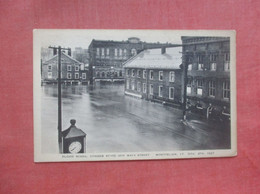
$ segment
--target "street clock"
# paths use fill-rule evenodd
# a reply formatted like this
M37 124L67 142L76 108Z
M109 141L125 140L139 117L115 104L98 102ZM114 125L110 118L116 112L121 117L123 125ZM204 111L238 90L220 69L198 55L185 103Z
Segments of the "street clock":
M76 120L74 119L70 120L71 126L67 129L63 131L62 132L62 142L61 140L62 153L72 153L70 154L85 153L86 151L86 133L84 132L80 129L75 126Z

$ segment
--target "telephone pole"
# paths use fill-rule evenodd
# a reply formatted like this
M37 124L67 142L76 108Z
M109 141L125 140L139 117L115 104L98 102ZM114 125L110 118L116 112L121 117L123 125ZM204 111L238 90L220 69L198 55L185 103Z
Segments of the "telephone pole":
M55 47L49 46L49 48L53 49L54 52L52 53L57 54L57 49L58 51L58 136L59 152L62 153L62 121L62 112L61 89L61 54L62 50L68 50L71 54L71 48L62 48L61 46Z

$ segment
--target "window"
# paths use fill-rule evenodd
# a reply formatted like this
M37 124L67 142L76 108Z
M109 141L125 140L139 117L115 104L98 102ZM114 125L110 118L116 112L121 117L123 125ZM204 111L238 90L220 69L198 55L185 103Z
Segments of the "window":
M135 75L135 71L136 70L132 69L132 77L136 76Z
M123 56L124 54L124 58L127 58L127 50L125 48L123 52L124 52Z
M109 48L107 48L106 51L106 55L109 56Z
M48 72L48 79L52 79L52 72Z
M143 93L146 93L146 83L143 83Z
M159 71L159 81L162 81L163 79L163 71Z
M75 65L75 71L79 71L79 66L77 65Z
M153 72L154 71L150 70L150 80L153 80Z
M163 97L163 86L159 86L159 97Z
M197 95L202 95L202 91L204 91L202 89L203 85L203 81L201 80L197 80Z
M188 71L191 71L192 69L192 64L188 64Z
M140 79L141 75L141 70L138 70L137 73L137 75Z
M214 97L215 97L216 85L215 81L209 81L209 96Z
M187 89L186 90L187 94L191 94L191 81L190 78L187 82Z
M174 89L175 88L171 87L169 89L169 99L174 99Z
M137 53L137 50L135 49L131 49L131 53L134 57Z
M86 79L86 73L82 73L82 79Z
M115 54L114 52L116 58L118 55L118 51L119 50L115 49Z
M103 48L101 48L101 55L104 56L105 54L105 49Z
M110 77L111 73L110 75L110 72L106 72L106 77Z
M48 65L48 70L52 70L52 65Z
M203 64L199 63L198 66L198 70L203 70L204 66Z
M175 80L175 72L173 71L172 70L169 74L169 80L170 82L174 82Z
M71 71L71 65L67 65L67 71Z
M71 79L71 73L67 73L67 79Z
M153 95L153 86L154 85L150 84L150 95Z
M143 70L143 79L146 79L146 70Z
M127 72L128 77L130 74L130 70L129 69L126 70Z
M102 74L102 77L105 77L105 72L102 72L101 76Z
M96 55L99 56L100 54L100 49L98 48L96 48Z
M217 58L217 54L210 54L210 61L212 62L216 62Z
M224 81L223 84L223 98L226 99L230 99L230 85L229 81Z
M224 71L229 71L230 69L230 53L225 53L224 56Z
M201 53L199 56L198 54L198 63L204 64L202 63L204 63L204 57Z
M119 56L122 57L122 49L119 49Z
M126 81L126 88L129 89L130 89L130 83L128 78Z
M226 61L224 64L224 71L229 71L230 69L230 62Z
M79 73L75 73L75 79L79 79Z
M96 72L96 76L99 77L100 77L100 72Z
M122 75L122 71L120 69L119 73L119 77L120 77L124 76Z
M215 63L211 63L210 66L210 70L212 71L216 71L216 68L217 64Z
M140 92L141 92L141 82L138 82L137 85L137 91Z
M226 61L230 61L230 53L225 53L224 56L224 60Z
M131 85L132 90L135 90L135 82L136 81L132 80Z

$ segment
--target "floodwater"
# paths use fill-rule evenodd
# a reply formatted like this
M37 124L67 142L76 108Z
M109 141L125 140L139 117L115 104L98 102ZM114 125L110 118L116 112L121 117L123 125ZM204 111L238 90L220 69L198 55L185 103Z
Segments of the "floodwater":
M108 84L90 89L89 86L78 85L68 86L62 86L62 130L67 129L70 125L70 119L76 119L76 126L84 131L87 135L87 152L91 153L106 152L129 152L164 151L187 150L214 149L229 148L230 144L230 131L223 126L215 125L191 116L189 122L185 124L181 123L182 111L178 109L124 95L124 85L116 84ZM58 141L57 118L58 112L57 85L46 85L41 87L41 111L41 144L43 153L58 153Z

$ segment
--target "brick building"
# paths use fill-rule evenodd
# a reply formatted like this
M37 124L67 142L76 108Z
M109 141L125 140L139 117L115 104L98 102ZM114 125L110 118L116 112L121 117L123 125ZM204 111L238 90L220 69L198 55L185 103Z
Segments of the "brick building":
M186 88L188 104L196 110L200 110L204 115L210 105L211 105L216 112L217 113L223 113L223 109L225 111L227 116L229 114L230 102L230 37L182 37L183 49L183 63L187 65L187 88Z
M182 73L180 66L182 62L181 57L181 47L174 47L176 48L148 49L143 51L138 54L124 63L125 73L125 94L149 100L154 101L162 102L163 104L180 105L181 101Z
M86 83L87 83L88 79L88 71L83 64L78 61L74 59L70 56L62 52L61 55L61 78L63 83L73 84ZM58 56L57 54L53 56L53 57L46 61L42 63L42 82L47 84L50 83L57 83L58 75Z
M141 52L142 50L150 48L161 48L162 46L171 45L167 43L164 44L160 43L149 43L143 42L138 38L133 37L125 41L120 41L98 40L93 40L89 46L88 51L89 49L89 54L90 60L89 58L90 82L103 81L124 81L124 72L122 64L130 58Z

